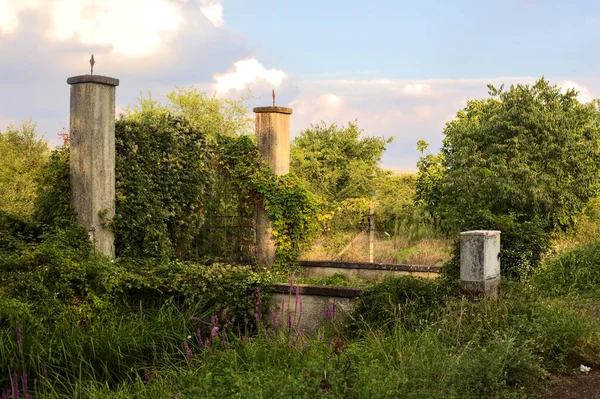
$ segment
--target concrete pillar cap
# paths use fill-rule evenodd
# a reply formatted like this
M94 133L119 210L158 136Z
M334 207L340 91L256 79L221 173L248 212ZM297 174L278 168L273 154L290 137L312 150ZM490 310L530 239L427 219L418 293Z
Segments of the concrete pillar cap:
M288 115L292 114L292 110L293 109L284 107L276 106L267 106L263 107L259 107L253 108L254 113L275 113L288 114Z
M486 236L497 235L501 234L501 231L487 230L475 230L473 231L462 232L461 231L460 236Z
M100 75L92 75L86 74L88 75L83 75L71 77L67 79L67 83L71 85L85 83L96 83L111 86L119 86L119 79L104 76Z

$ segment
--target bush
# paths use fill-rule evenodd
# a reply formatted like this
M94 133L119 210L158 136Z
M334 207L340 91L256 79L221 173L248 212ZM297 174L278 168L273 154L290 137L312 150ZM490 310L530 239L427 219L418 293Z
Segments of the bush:
M452 290L450 285L443 280L418 278L410 276L388 277L381 282L365 289L359 299L354 314L354 319L361 324L365 323L369 328L392 327L398 322L408 325L422 325L424 321L450 298Z
M596 296L600 295L600 242L583 245L570 249L563 253L547 260L543 264L532 276L531 283L536 289L549 295L555 296L574 295L591 295Z

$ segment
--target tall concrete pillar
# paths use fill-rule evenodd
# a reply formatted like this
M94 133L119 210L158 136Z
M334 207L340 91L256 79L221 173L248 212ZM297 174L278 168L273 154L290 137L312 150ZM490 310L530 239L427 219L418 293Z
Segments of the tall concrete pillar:
M253 108L256 115L256 132L258 148L266 162L276 175L283 175L289 173L290 159L290 117L293 109L277 106L269 106ZM258 264L264 267L271 268L275 260L275 240L272 234L272 224L263 208L259 206L256 210L256 233L255 254Z
M463 292L471 296L497 296L500 279L500 262L499 258L500 250L500 231L494 231L479 230L460 233L460 278L461 288Z
M114 257L114 234L104 225L114 217L115 207L115 91L119 83L119 79L96 75L84 75L68 78L67 83L71 85L70 102L70 180L72 192L71 200L79 222L88 230L95 249L110 257Z

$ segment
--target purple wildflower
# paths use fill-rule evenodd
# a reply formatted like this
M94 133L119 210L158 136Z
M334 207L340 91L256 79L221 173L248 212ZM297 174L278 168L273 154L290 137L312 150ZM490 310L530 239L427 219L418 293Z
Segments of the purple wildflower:
M184 341L184 349L186 353L187 358L190 359L192 358L193 354L193 353L187 342L188 341Z
M147 371L145 369L143 376L147 383L151 382L151 379Z
M281 307L280 308L282 312L283 312L285 305L285 297L282 297L281 303Z
M17 341L19 348L22 348L23 344L23 340L21 328L19 321L16 324L16 329Z
M18 380L18 376L16 372L13 373L12 384L12 391L13 399L19 399L19 391Z
M28 388L28 377L26 372L23 372L22 377L22 383L23 393L24 399L29 399Z
M219 330L219 327L215 326L214 326L211 331L211 338L214 338Z
M222 329L221 332L221 345L223 348L227 346L226 338L226 334L225 329Z
M217 324L217 317L214 315L212 315L211 320L211 331Z
M200 318L195 316L192 316L191 315L190 320L195 321L201 321L201 320Z
M273 326L275 331L277 331L279 326L279 321L277 316L274 310L272 310Z
M199 346L202 346L203 342L202 343L201 331L199 327L196 332L196 336L198 341Z
M10 391L6 391L8 392L2 392L1 397L1 399L10 399L10 395L11 395Z
M210 347L211 345L211 343L209 339L207 338L205 341L205 345L206 347Z
M46 361L44 361L43 365L42 374L43 372L43 376L46 380L48 377L48 373Z
M254 316L255 316L255 320L258 322L260 319L259 313L257 311Z
M291 313L288 313L288 330L291 329L292 323L292 318Z
M254 328L254 324L251 324L250 327L250 331L252 332Z
M304 342L302 346L302 351L305 351L307 349L308 343L306 342Z
M293 274L291 277L290 275L290 293L293 292L294 280Z
M226 323L227 317L227 309L225 309L226 310L223 310L222 314L222 318Z
M231 319L231 325L233 326L235 324L236 318L235 317Z

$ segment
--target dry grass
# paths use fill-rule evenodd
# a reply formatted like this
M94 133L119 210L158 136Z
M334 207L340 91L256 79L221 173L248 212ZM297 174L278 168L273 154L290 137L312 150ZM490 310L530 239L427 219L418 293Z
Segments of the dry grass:
M417 265L441 265L450 259L451 240L429 238L412 242L403 237L393 237L377 236L374 247L374 262L379 263L406 264ZM324 236L316 240L310 249L305 251L301 255L301 259L310 260L339 260L357 262L369 262L369 239L367 234L363 234L342 256L336 258L337 254L356 236L351 233L344 233L333 238Z

